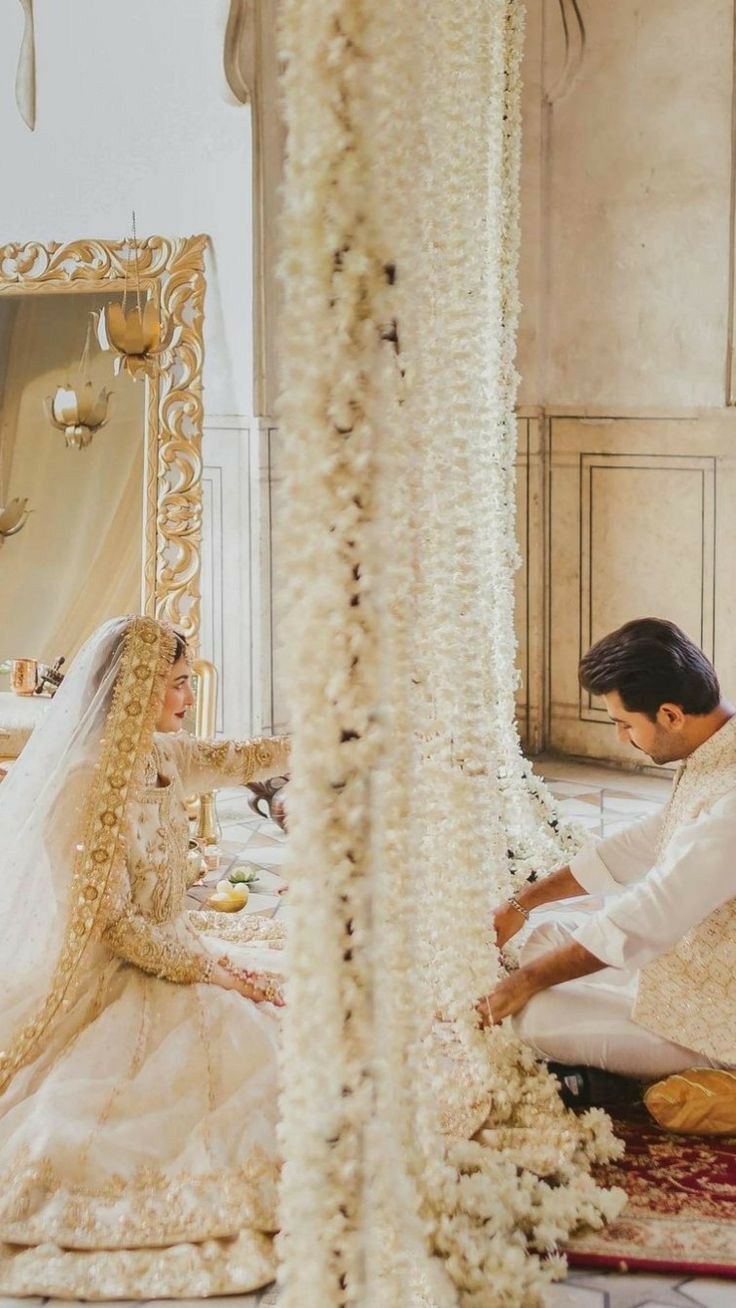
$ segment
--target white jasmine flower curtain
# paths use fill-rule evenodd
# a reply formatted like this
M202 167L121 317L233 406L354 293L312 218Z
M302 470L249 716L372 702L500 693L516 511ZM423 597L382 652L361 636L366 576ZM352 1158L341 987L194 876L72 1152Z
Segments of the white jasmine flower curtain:
M561 1270L554 1248L583 1218L598 1222L621 1202L598 1191L589 1176L590 1160L613 1149L603 1115L576 1121L561 1108L552 1079L506 1031L480 1035L472 1001L490 988L498 966L489 930L492 907L527 873L559 864L564 845L549 798L521 755L514 718L515 648L513 620L515 397L522 6L506 0L284 0L282 35L288 144L282 272L285 286L283 419L289 475L282 542L289 579L287 640L294 744L291 801L291 979L285 1025L281 1258L284 1308L534 1305L545 1279Z

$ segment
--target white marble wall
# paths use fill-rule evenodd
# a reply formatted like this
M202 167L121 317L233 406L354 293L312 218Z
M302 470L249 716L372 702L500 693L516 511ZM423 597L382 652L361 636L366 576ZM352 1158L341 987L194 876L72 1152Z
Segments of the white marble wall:
M203 441L204 466L203 485L202 602L201 655L215 663L220 676L217 731L235 738L271 732L274 720L272 623L270 429L267 423L213 415L206 418Z
M591 641L628 618L647 613L677 620L714 657L725 688L736 695L736 642L733 637L734 544L730 509L736 478L732 453L736 424L732 401L734 168L732 156L733 0L618 0L615 5L579 0L580 26L569 0L538 0L528 6L521 287L524 304L519 346L522 430L537 426L541 492L529 502L523 474L519 481L520 536L530 562L518 623L525 688L521 719L531 749L543 743L562 752L632 764L630 754L618 747L597 706L580 697L576 676L577 659ZM564 9L571 42L565 52L561 14Z

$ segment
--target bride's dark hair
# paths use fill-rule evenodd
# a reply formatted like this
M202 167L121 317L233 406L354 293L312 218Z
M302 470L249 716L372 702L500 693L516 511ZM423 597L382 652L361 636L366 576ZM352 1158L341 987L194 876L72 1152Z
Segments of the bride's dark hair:
M186 656L188 648L186 637L181 633L175 630L174 634L175 638L175 645L172 663L176 663L181 658Z
M181 658L187 656L188 646L186 637L178 631L173 632L175 641L173 653L171 659L172 666ZM108 662L102 665L92 683L92 693L95 694L104 681L110 668L113 664L116 657L117 651L113 649L110 653L110 658ZM124 638L124 632L122 638Z

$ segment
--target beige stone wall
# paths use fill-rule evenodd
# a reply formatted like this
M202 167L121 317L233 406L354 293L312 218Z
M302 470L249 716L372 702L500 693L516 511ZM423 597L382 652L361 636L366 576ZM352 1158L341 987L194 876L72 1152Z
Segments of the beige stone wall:
M518 352L521 377L520 536L529 561L520 582L519 635L524 686L520 718L531 749L546 745L564 752L632 764L630 753L617 746L599 705L579 696L575 668L581 651L605 631L630 617L650 613L675 619L715 657L725 688L736 696L736 647L732 609L735 552L730 537L730 507L736 488L732 363L733 299L733 0L615 0L578 0L578 20L571 0L532 0L528 15L524 113L523 214L521 287L524 304ZM564 46L563 10L570 39Z

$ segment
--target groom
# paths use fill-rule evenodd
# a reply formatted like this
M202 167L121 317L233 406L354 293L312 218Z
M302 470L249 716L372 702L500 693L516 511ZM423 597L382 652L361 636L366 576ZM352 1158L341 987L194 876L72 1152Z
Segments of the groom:
M722 696L715 670L703 653L671 622L650 618L631 621L596 643L580 662L580 682L587 691L603 696L619 737L660 764L678 761L672 795L664 811L577 853L570 864L527 886L496 911L493 921L501 947L530 920L531 931L520 953L521 966L477 1002L482 1024L495 1023L512 1015L514 1030L544 1058L563 1064L602 1069L646 1080L700 1065L736 1067L736 711Z

